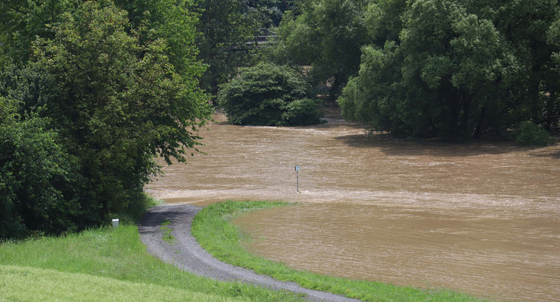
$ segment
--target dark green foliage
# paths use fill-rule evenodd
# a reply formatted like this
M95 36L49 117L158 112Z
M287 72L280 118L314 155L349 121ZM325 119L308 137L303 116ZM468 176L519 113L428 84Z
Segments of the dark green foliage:
M55 25L60 22L60 15L64 12L73 11L81 0L2 0L0 3L0 43L3 43L0 49L0 64L9 62L16 63L26 62L32 55L31 46L36 37L49 38L54 38L54 31L46 24ZM1 55L5 55L2 61Z
M322 115L318 110L317 105L317 100L313 99L299 99L292 102L285 106L285 111L282 115L282 120L285 121L285 125L289 126L306 125L310 125L319 123Z
M244 69L237 78L222 86L218 97L219 105L223 107L230 122L234 124L245 125L290 126L315 124L320 123L320 114L317 109L317 102L310 99L309 85L291 70L285 67L265 63L261 63L253 67Z
M0 238L21 238L36 232L50 234L77 229L76 218L79 211L79 202L72 196L69 184L73 182L77 190L79 177L73 165L73 161L60 145L58 136L53 130L47 130L48 121L33 114L24 118L16 113L21 105L16 101L0 97Z
M249 1L235 0L197 0L196 4L202 13L197 28L200 34L197 38L197 44L200 50L199 58L209 65L201 81L204 89L213 94L217 93L218 85L225 83L235 72L235 68L241 66L248 66L250 55L246 42L252 41L258 36L262 21L260 12L249 6Z
M142 186L160 170L153 158L161 155L169 164L172 158L184 163L187 149L199 145L198 129L207 123L212 111L198 85L198 79L202 71L201 64L195 59L193 15L185 12L185 5L175 1L162 0L146 3L151 11L138 11L141 21L131 24L126 11L120 9L110 1L88 1L56 14L53 25L38 22L37 27L48 28L49 34L36 37L28 58L17 58L18 46L6 43L15 64L0 65L0 96L16 100L3 110L0 164L3 198L0 237L20 237L35 231L55 234L107 223L111 217L127 214L133 221L148 204ZM4 40L9 34L4 26L1 33ZM14 12L21 8L13 2ZM10 29L19 34L26 32Z
M532 122L528 121L521 124L518 129L514 130L514 135L517 143L524 145L534 145L547 146L552 142L549 133L538 125Z
M0 95L10 99L20 100L18 108L19 114L34 112L45 115L45 111L41 110L58 95L54 78L48 72L45 67L38 64L31 63L20 67L13 64L8 65L0 69Z
M50 113L66 142L69 152L77 157L84 176L87 180L87 191L82 197L88 201L84 206L91 224L97 224L107 219L108 215L125 211L131 199L139 198L144 184L159 170L152 159L156 155L161 155L169 162L172 156L184 162L185 148L196 147L198 137L193 131L205 124L211 113L202 93L196 87L196 73L183 76L176 74L165 53L167 45L161 39L141 46L138 37L127 33L128 22L125 12L112 5L101 5L94 2L86 2L76 14L63 14L61 26L55 27L55 41L40 40L35 49L37 62L45 65L55 79L60 94L49 104Z
M198 49L195 43L196 32L195 27L198 23L198 19L199 15L195 12L193 1L187 0L114 0L115 4L128 12L127 17L132 28L139 31L139 38L142 43L153 42L158 39L162 39L166 41L167 45L165 52L169 57L169 61L174 67L176 72L183 76L201 75L205 69L202 63L196 59L198 53Z
M441 137L453 140L459 140L471 137L477 138L486 133L498 133L517 124L521 121L532 120L550 130L558 125L560 103L557 96L560 92L560 82L557 57L560 47L557 30L560 13L560 4L556 1L545 0L533 1L484 1L428 0L408 1L405 6L386 4L402 2L389 0L369 4L366 19L367 29L374 43L363 47L359 74L351 79L339 101L344 118L362 122L377 130L388 130L395 134L418 137ZM400 24L387 22L387 15L392 15L394 20L403 20ZM394 38L395 30L401 27L398 39Z
M271 27L278 26L284 12L294 7L294 1L290 0L195 0L196 7L200 13L200 21L197 25L198 32L197 45L200 50L199 57L208 66L201 80L202 87L213 95L217 94L219 85L225 83L236 74L236 70L240 67L252 66L257 58L256 53L257 37L261 35L269 35Z
M312 65L311 69L304 73L315 86L328 86L332 98L338 95L350 76L357 73L360 62L360 48L369 42L365 22L365 12L364 8L367 1L359 0L307 0L300 4L301 14L289 13L285 14L278 30L278 39L277 43L270 52L271 59L278 64L291 64L294 68L298 65Z

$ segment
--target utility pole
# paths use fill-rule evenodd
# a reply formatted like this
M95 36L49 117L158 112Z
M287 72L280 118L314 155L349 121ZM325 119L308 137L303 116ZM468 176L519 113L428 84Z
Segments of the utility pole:
M296 192L300 193L299 188L299 175L300 167L301 166L297 165L295 167L296 174L296 178L297 188Z

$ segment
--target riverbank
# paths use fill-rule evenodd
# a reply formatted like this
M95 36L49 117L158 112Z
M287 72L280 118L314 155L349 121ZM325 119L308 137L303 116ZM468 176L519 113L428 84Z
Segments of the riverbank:
M203 206L225 200L268 200L306 203L300 207L285 207L265 210L257 215L249 214L238 220L253 233L267 239L247 246L254 253L283 262L294 268L353 279L368 280L421 288L447 288L479 297L499 300L556 301L560 294L560 185L560 145L541 148L519 146L511 142L486 140L457 144L434 141L414 141L377 134L367 136L361 126L332 117L327 124L303 127L255 127L229 125L223 115L215 114L214 121L203 134L205 146L199 148L208 155L194 155L187 165L173 165L162 168L166 176L147 185L146 192L169 203L185 203ZM300 165L299 186L301 194L296 192L296 165Z
M253 271L245 269L219 261L202 248L191 233L192 221L202 208L191 205L168 205L164 204L150 209L139 223L139 231L142 241L147 247L148 253L185 271L191 272L197 275L223 281L230 281L235 280L274 290L283 290L292 292L303 297L308 301L325 302L358 302L357 300L321 291L306 289L293 282L279 281L268 276L257 274Z
M284 264L257 257L249 253L241 244L246 240L250 240L247 234L242 234L236 226L231 223L232 219L246 212L273 207L286 206L291 204L279 202L235 202L229 201L207 206L194 219L192 229L193 235L204 249L218 259L236 266L244 267L253 270L257 273L270 276L278 280L294 282L306 288L334 293L366 301L481 301L473 297L446 290L423 290L410 287L399 287L388 284L366 281L360 281L334 277L330 277L291 269Z
M28 240L16 243L8 242L0 244L0 300L15 301L154 301L297 301L302 299L295 294L279 291L274 291L240 282L221 282L197 276L179 269L149 255L140 240L137 225L122 225L116 229L106 228L95 229L62 237L46 237Z

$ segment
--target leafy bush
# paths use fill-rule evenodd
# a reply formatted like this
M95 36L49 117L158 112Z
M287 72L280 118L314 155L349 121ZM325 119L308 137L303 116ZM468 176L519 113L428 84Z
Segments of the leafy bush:
M23 117L15 112L19 107L16 101L10 100L0 97L0 152L0 238L20 238L36 232L51 234L76 229L75 219L79 209L79 205L75 199L69 198L73 194L65 194L68 190L68 183L75 181L74 169L69 156L57 142L58 138L57 134L51 130L45 130L48 121L35 115Z
M230 122L234 124L243 125L284 126L307 125L320 123L321 115L317 107L317 101L310 99L309 85L294 72L286 67L265 63L261 63L253 67L243 69L240 75L228 83L221 86L221 90L218 95L218 104L223 107Z
M540 126L530 121L527 121L522 123L518 129L513 133L516 138L516 142L520 144L527 145L536 145L545 146L551 143L551 139L548 132L540 127Z
M296 100L288 104L285 111L282 116L282 117L286 124L290 126L297 125L309 125L317 123L321 116L317 111L317 101L310 99L302 99L300 100Z

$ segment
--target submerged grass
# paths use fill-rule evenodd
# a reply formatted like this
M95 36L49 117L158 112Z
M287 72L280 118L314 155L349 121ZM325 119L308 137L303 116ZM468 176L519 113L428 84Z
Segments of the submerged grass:
M210 205L199 212L193 222L192 233L203 248L220 260L238 266L249 268L260 274L268 275L283 281L293 281L307 288L329 292L367 301L482 301L471 296L447 290L425 290L408 287L403 287L377 282L354 280L320 275L292 269L281 263L272 261L252 255L242 246L243 239L237 227L231 223L231 219L238 216L247 211L282 206L294 205L282 202L249 201L242 202L227 201L227 202Z
M0 245L0 301L76 301L113 301L117 300L144 301L136 298L136 293L146 293L145 301L157 301L164 300L166 291L170 297L178 297L170 300L187 301L192 297L196 301L228 301L228 299L246 301L295 301L299 298L292 293L271 291L263 288L237 282L220 282L198 276L182 271L147 254L145 246L141 243L136 225L122 225L115 229L103 228L90 230L62 237L46 237L18 242L7 242ZM85 285L89 282L100 284L103 294L98 298L89 294L90 287ZM76 280L71 287L57 281L50 281L49 273L62 280ZM107 299L101 297L110 297L109 292L116 297L127 297L122 299L115 298ZM140 292L139 288L154 289ZM41 299L36 297L41 291ZM185 298L178 299L183 293ZM111 282L120 286L112 286ZM30 290L33 286L38 290Z

